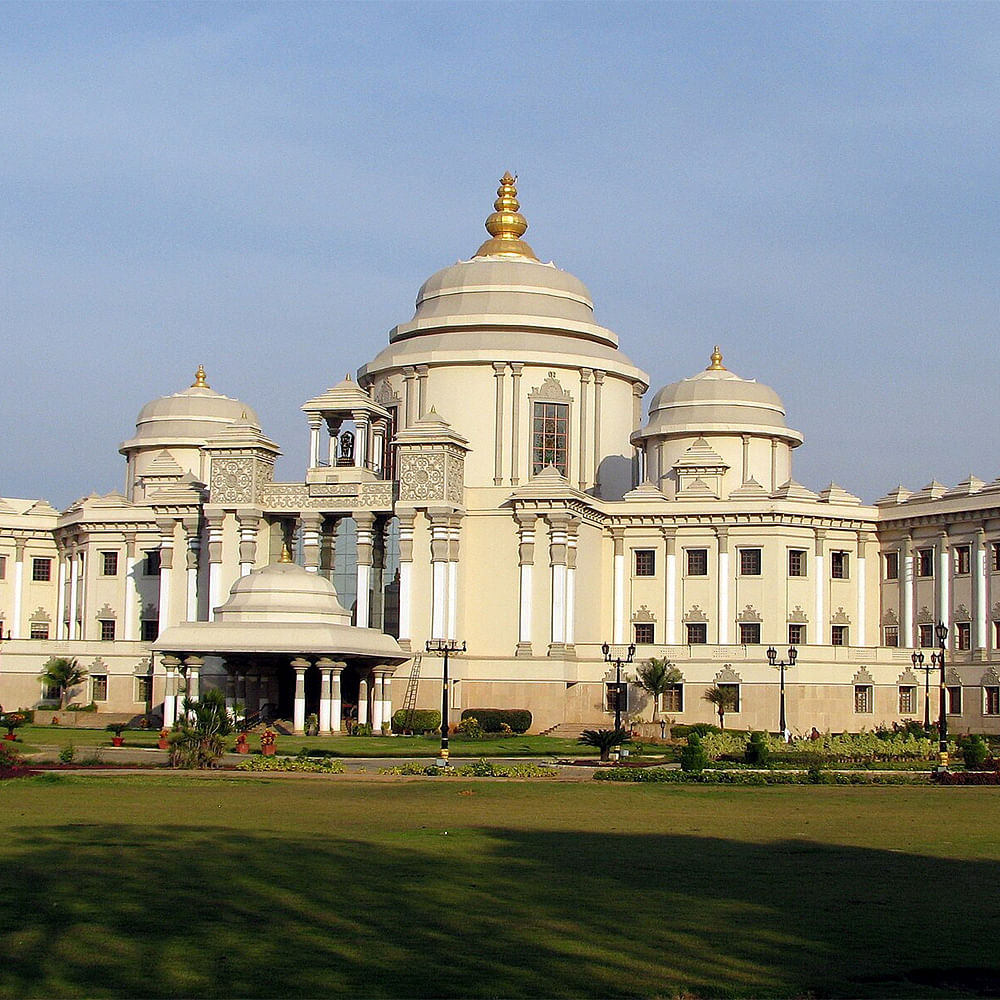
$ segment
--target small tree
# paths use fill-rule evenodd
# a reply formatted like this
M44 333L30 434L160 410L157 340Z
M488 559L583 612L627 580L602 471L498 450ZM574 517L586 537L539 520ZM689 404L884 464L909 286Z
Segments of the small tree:
M637 668L637 682L640 688L648 693L652 698L653 703L651 722L656 723L659 719L660 698L673 686L681 682L682 674L669 659L653 657L647 660Z
M720 721L720 728L724 730L724 717L727 712L736 709L737 697L736 693L731 686L724 686L716 684L706 690L703 696L704 700L714 705Z
M217 689L207 689L197 702L187 697L183 702L184 713L170 737L170 762L172 767L199 768L215 767L225 749L225 738L232 730L223 692Z
M615 747L630 742L630 737L626 729L602 729L598 730L584 730L578 740L580 744L599 748L602 762L610 759L610 751Z
M57 657L51 657L42 667L42 677L49 686L57 688L59 695L59 705L60 711L64 709L70 690L83 682L88 672L85 668L80 667L75 658Z

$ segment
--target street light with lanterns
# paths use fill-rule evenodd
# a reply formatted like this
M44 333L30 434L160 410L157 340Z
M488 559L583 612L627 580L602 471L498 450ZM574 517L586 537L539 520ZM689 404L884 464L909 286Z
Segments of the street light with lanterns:
M606 642L602 646L604 661L609 664L614 662L616 666L616 680L613 685L608 684L613 690L614 695L615 727L616 731L621 729L621 713L624 691L627 687L627 683L622 682L621 670L623 663L628 664L633 662L636 649L635 644L630 644L627 648L626 657L624 661L619 653L613 653L611 645Z
M924 728L928 731L930 724L929 693L929 674L937 665L937 654L932 654L930 658L930 662L925 664L925 656L923 652L915 652L911 654L911 661L914 668L924 671L925 675L925 699Z
M793 645L789 647L787 653L787 661L783 657L779 663L777 659L778 653L771 645L766 652L770 666L780 669L779 722L779 727L782 739L788 740L788 732L786 720L785 693L785 669L796 666L797 650Z
M449 749L449 656L467 652L465 640L459 645L456 639L432 639L427 641L425 648L428 654L443 656L443 673L441 723L441 750L439 766L448 767Z

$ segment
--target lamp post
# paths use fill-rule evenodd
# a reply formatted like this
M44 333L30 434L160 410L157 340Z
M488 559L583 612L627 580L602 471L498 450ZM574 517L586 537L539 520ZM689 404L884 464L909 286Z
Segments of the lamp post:
M929 674L937 665L937 654L931 654L930 663L925 664L925 655L921 652L915 652L911 654L911 661L915 669L923 670L925 674L925 701L924 724L925 731L929 729L930 721L929 696Z
M786 721L785 696L785 667L794 667L797 659L797 649L793 646L789 646L787 654L787 663L784 658L777 663L777 651L771 645L766 652L770 666L777 667L780 671L779 723L779 727L782 738L787 742L788 738L788 733Z
M616 666L616 680L614 684L615 726L616 731L621 730L621 715L622 697L624 685L621 678L621 670L623 662L620 654L612 655L612 647L606 641L602 646L604 661L609 664L614 662ZM628 664L632 663L636 649L635 644L630 644L627 648L627 658L623 661Z
M939 763L939 771L948 771L947 707L946 702L946 666L945 648L949 631L943 622L939 622L935 629L939 649L938 658L938 664L940 671Z
M449 732L449 655L467 652L465 640L459 645L456 639L433 639L426 642L426 653L443 656L443 671L441 725L441 754L438 766L448 767L449 749L448 730Z

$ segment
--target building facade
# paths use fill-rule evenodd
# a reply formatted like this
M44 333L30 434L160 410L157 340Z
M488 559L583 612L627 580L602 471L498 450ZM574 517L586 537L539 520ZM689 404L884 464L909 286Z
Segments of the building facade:
M939 675L923 670L938 622L947 626L947 695L950 727L1000 733L1000 479L894 491L870 506L834 483L816 494L793 479L793 453L803 442L773 389L729 370L716 347L705 370L659 389L642 412L649 379L621 350L615 333L597 324L589 291L574 276L538 259L526 241L513 178L505 174L486 226L489 236L474 256L437 272L421 286L412 319L391 329L387 348L349 377L303 404L310 459L299 481L274 482L278 446L265 435L252 408L212 389L200 367L191 387L145 405L121 451L126 459L125 492L83 498L61 512L39 500L0 499L0 701L6 708L49 705L39 672L49 655L74 656L90 673L74 700L108 711L160 716L188 675L182 648L165 652L156 637L183 623L210 622L243 578L278 562L286 549L305 571L331 581L354 626L392 638L399 665L347 664L338 727L352 713L382 723L399 703L427 639L465 640L468 652L452 660L451 707L530 708L537 731L561 724L607 725L612 674L602 649L669 658L683 675L662 706L677 721L711 721L714 709L702 696L714 684L731 685L738 705L727 721L742 728L778 729L778 677L764 650L797 647L799 659L786 674L788 724L792 731L852 731L923 717L926 693L936 719ZM198 681L238 689L249 704L298 721L330 699L325 654L275 660L269 688L249 649L236 661L197 655ZM440 664L424 655L419 663L418 704L433 708L440 700ZM631 683L628 712L649 716L649 698Z

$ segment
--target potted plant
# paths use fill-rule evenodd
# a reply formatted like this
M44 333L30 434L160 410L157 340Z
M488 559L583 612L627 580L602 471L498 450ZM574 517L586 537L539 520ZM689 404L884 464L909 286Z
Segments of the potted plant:
M242 732L238 734L236 741L236 752L242 754L247 754L249 749L248 746L246 734Z
M272 756L275 754L276 734L268 727L261 736L260 739L262 753L266 756Z
M115 747L120 747L124 745L124 738L122 734L126 727L126 723L117 722L108 724L107 729L114 733L112 740L112 745Z
M3 738L8 741L16 741L16 737L15 730L25 724L26 720L26 715L19 712L12 712L2 716L2 724L7 728L7 732Z
M163 751L169 749L169 730L165 727L160 730L157 747Z

